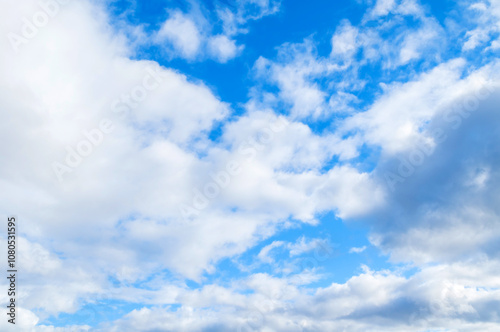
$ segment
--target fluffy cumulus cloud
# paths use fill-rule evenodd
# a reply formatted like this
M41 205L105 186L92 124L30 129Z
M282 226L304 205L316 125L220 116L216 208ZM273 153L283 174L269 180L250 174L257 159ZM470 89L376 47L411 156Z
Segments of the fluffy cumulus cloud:
M154 37L154 41L158 44L166 48L171 55L176 56L192 61L200 58L206 56L210 57L219 62L224 63L237 56L244 47L243 45L237 45L236 42L232 37L225 34L209 35L207 31L207 24L204 19L197 19L203 23L196 22L196 18L178 11L170 12L169 18L162 24L160 29Z
M1 3L0 76L0 155L0 212L5 216L15 213L20 217L18 261L21 279L18 298L19 330L30 331L497 331L500 327L499 230L498 114L500 67L494 53L498 46L498 2L461 2L442 19L434 16L430 6L411 0L381 0L361 3L363 14L333 22L325 39L309 34L275 45L262 55L251 49L247 67L248 98L237 103L225 100L214 85L174 67L176 57L187 60L189 66L203 60L225 63L246 51L243 35L252 33L249 26L275 14L287 3L268 0L243 0L233 3L215 2L212 9L193 1L178 8L166 8L157 29L149 29L139 46L127 34L138 26L112 25L114 15L108 2L25 1ZM337 238L332 235L339 223L369 230L363 243L354 239L355 232ZM337 277L331 266L345 257L359 262L345 278ZM150 45L159 46L167 62L140 58ZM456 11L476 15L458 27ZM318 234L296 235L299 230L320 228ZM0 329L9 330L8 321L0 319ZM2 306L10 300L4 291L0 297ZM0 288L8 289L7 279L1 280ZM0 241L1 249L7 246L5 235Z
M171 44L178 53L183 57L190 59L197 55L201 44L201 35L199 30L195 23L190 18L185 16L182 12L176 11L171 13L169 18L166 20L157 34L158 42L167 42Z
M185 12L178 10L172 10L168 12L168 17L157 31L152 34L152 42L164 48L171 57L178 57L193 61L198 61L208 58L221 63L225 63L241 54L244 48L243 44L238 43L237 38L249 32L247 25L266 16L275 14L279 9L280 1L239 0L232 3L220 2L215 4L215 9L205 8L202 2L189 2L189 9Z

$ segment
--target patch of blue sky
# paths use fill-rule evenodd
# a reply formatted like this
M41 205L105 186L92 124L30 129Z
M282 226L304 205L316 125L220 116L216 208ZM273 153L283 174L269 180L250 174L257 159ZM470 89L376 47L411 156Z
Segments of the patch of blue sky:
M170 284L183 285L184 281L179 280L179 278L166 269L162 269L164 270L148 275L141 279L139 279L135 282L129 285L121 283L118 285L121 286L132 287L137 289L146 290L152 290L150 291L156 290L162 286L165 281Z
M361 172L369 173L376 169L381 153L381 148L377 146L371 146L366 144L362 144L358 150L359 154L357 157L343 161L340 160L338 155L335 155L326 162L323 165L319 171L323 174L326 173L336 166L349 165L356 168Z
M359 149L359 154L356 158L349 160L349 164L357 168L359 171L369 173L376 169L381 153L381 148L377 146L370 146L364 143Z
M134 303L117 300L103 300L92 303L88 303L82 306L79 310L74 313L61 313L56 316L52 316L39 322L39 325L51 325L55 327L65 327L73 325L86 325L91 327L95 327L103 323L114 321L134 310L139 310L142 308L147 308L154 307L140 303Z
M353 276L361 273L363 264L374 270L390 269L393 265L388 262L388 258L368 242L368 228L360 223L351 223L347 224L335 217L333 213L328 213L320 217L320 225L299 224L282 230L277 234L258 244L237 257L225 259L217 263L215 273L205 274L202 284L191 281L188 285L196 289L206 284L216 284L229 287L233 281L242 279L256 273L265 273L277 277L291 277L313 268L322 276L318 281L312 283L306 287L326 287L333 282L343 283ZM316 239L326 241L312 249L296 255L291 255L289 245L297 244L303 237L306 242ZM262 261L258 256L262 250L274 242L282 242L283 244L272 249L268 255L269 261ZM354 252L351 248L357 248L360 252Z
M328 281L341 283L346 281L354 275L359 274L361 265L365 265L374 270L390 269L392 264L388 262L388 257L371 245L368 239L370 230L364 223L355 221L346 222L335 216L334 212L329 212L320 218L321 224L315 228L310 230L319 238L328 237L329 241L335 246L333 259L325 261L325 267L326 271L332 273L333 277L329 280L324 280L328 285ZM363 248L367 248L360 253L350 252L352 248Z
M317 1L282 1L282 6L280 12L273 16L269 16L253 26L249 34L242 36L241 39L253 52L258 52L254 56L262 56L267 58L271 58L275 56L276 47L285 43L301 43L305 38L312 37L319 41L318 50L318 54L329 54L331 50L330 39L334 31L332 28L339 24L343 19L348 19L354 22L360 21L364 11L362 6L351 0L341 0L333 2L326 0L319 0Z
M436 1L428 0L422 2L423 6L429 11L431 15L437 19L442 25L445 25L448 18L451 12L455 11L458 1L454 0L444 0Z

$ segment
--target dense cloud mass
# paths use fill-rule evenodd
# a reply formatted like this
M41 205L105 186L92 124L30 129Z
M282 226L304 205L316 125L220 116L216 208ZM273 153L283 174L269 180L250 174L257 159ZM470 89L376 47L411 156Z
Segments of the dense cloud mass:
M500 64L497 59L500 1L460 1L442 20L428 6L415 0L357 1L364 12L358 20L344 18L329 26L328 51L315 34L273 45L273 51L245 57L253 28L282 12L288 1L240 0L229 4L219 0L211 10L204 2L190 1L186 7L166 7L156 27L115 17L112 1L3 1L0 5L0 73L0 184L0 214L20 217L18 331L498 331L500 327L500 210L499 135ZM247 98L237 103L225 100L213 84L174 66L177 60L194 67L203 61L220 67L244 60L252 83L235 78L234 85L247 84ZM329 235L333 222L369 230L366 241L343 249ZM343 250L354 258L374 249L380 263L363 261L343 280L333 264ZM302 236L279 235L303 229L322 229ZM146 55L146 49L167 59L163 62ZM12 328L2 317L0 330ZM0 287L7 290L7 280L1 280ZM2 305L10 300L2 291ZM0 247L7 247L4 232Z

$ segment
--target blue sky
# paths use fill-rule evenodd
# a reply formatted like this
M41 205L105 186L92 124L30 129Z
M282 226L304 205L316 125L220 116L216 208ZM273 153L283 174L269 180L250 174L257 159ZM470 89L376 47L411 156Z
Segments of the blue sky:
M1 331L385 331L496 331L500 330L499 161L498 103L500 76L500 2L495 0L434 1L390 0L289 1L285 0L124 0L40 1L1 3L2 32L0 150L1 211L4 216L15 214L20 217L18 326L0 320ZM0 246L7 246L4 229Z

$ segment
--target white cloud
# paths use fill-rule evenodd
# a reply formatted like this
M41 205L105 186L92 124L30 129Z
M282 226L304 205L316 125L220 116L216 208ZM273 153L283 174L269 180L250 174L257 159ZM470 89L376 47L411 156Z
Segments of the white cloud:
M489 32L489 31L480 28L472 30L466 33L467 40L464 44L462 48L463 51L467 51L472 50L476 48L490 39Z
M270 252L275 248L276 248L280 247L284 245L284 241L273 241L272 243L268 245L261 249L261 250L257 256L261 261L268 264L272 264L274 262L274 258L270 257Z
M361 247L354 247L349 250L349 253L361 253L365 251L367 247L365 246Z
M420 5L419 1L413 0L377 0L375 4L372 9L368 11L364 18L364 21L385 18L388 14L405 15L409 15L417 17L421 17L424 15L424 11Z
M324 115L327 110L325 102L327 95L315 80L316 78L325 76L332 72L338 70L339 66L331 63L327 60L317 59L315 48L312 40L306 40L300 44L285 44L280 48L278 56L278 61L272 62L262 57L257 60L255 64L255 69L258 76L266 79L278 86L280 90L280 98L291 106L290 112L293 117L300 119L313 117L313 119Z
M377 0L377 1L373 9L370 14L370 16L376 18L376 17L385 16L391 12L396 6L396 0Z
M158 42L164 43L163 42L167 41L172 43L176 51L180 53L184 58L192 59L197 56L201 45L201 39L202 37L198 28L192 20L179 11L176 11L171 13L169 18L164 22L156 37Z
M297 242L288 246L290 251L290 255L291 257L301 255L305 253L307 253L320 247L327 247L327 245L324 240L318 239L313 239L309 240L304 237L301 237Z
M433 146L434 140L430 133L424 130L423 126L439 114L444 115L454 101L472 91L476 92L481 89L480 82L488 83L489 75L488 71L494 69L488 66L472 74L465 79L461 78L463 68L466 62L462 59L456 59L447 63L441 64L416 80L402 85L396 84L392 87L388 87L386 94L374 103L367 112L357 114L346 120L345 125L345 131L355 128L364 128L364 136L366 141L381 146L389 153L394 153L415 147L417 143ZM496 73L496 69L490 74Z
M339 55L344 57L348 59L352 57L358 49L359 45L357 39L358 33L358 29L350 24L350 22L346 21L337 30L335 34L333 35L331 43L332 43L332 50L331 55Z
M275 95L278 100L286 103L287 109L294 119L308 122L322 120L335 113L344 115L355 112L359 100L356 96L364 91L369 80L360 77L360 72L375 65L385 71L394 71L400 67L413 65L423 60L430 69L440 61L442 53L446 46L444 29L434 17L425 15L425 11L414 1L393 2L378 1L377 6L381 8L394 8L397 17L382 21L370 22L364 21L355 27L346 19L340 23L331 39L332 50L329 57L319 55L314 41L310 36L301 43L292 44L288 43L281 45L275 59L258 58L254 66L257 77L275 85L279 90ZM255 97L270 100L266 106L271 107L277 105L282 106L274 99L268 98L268 93ZM413 79L416 74L409 70L398 74L398 80L402 79L401 74L407 79ZM412 16L416 23L411 26L404 22L406 16ZM390 38L383 37L389 34Z
M462 48L463 51L471 51L476 49L481 46L482 47L481 52L498 49L499 38L493 39L500 30L500 25L499 21L500 15L500 3L495 0L486 0L463 4L468 6L467 16L470 16L470 21L474 24L466 27L464 42Z
M218 35L210 38L208 44L209 42L209 51L214 57L218 59L219 62L224 63L233 58L237 56L238 53L242 51L243 46L237 46L235 41L230 39L224 35Z
M292 258L306 254L309 254L312 250L317 257L320 253L322 254L321 259L325 259L333 254L333 250L327 240L321 239L309 239L302 235L296 242L274 241L270 244L262 248L257 257L261 262L268 264L273 264L276 262L272 256L272 251L277 248L282 248L288 251L288 255Z
M433 21L426 21L423 26L423 27L416 31L405 36L399 56L400 64L405 64L412 60L419 59L425 56L430 56L431 51L424 55L424 51L437 49L439 48L439 44L442 39L440 35L441 28L440 25Z

